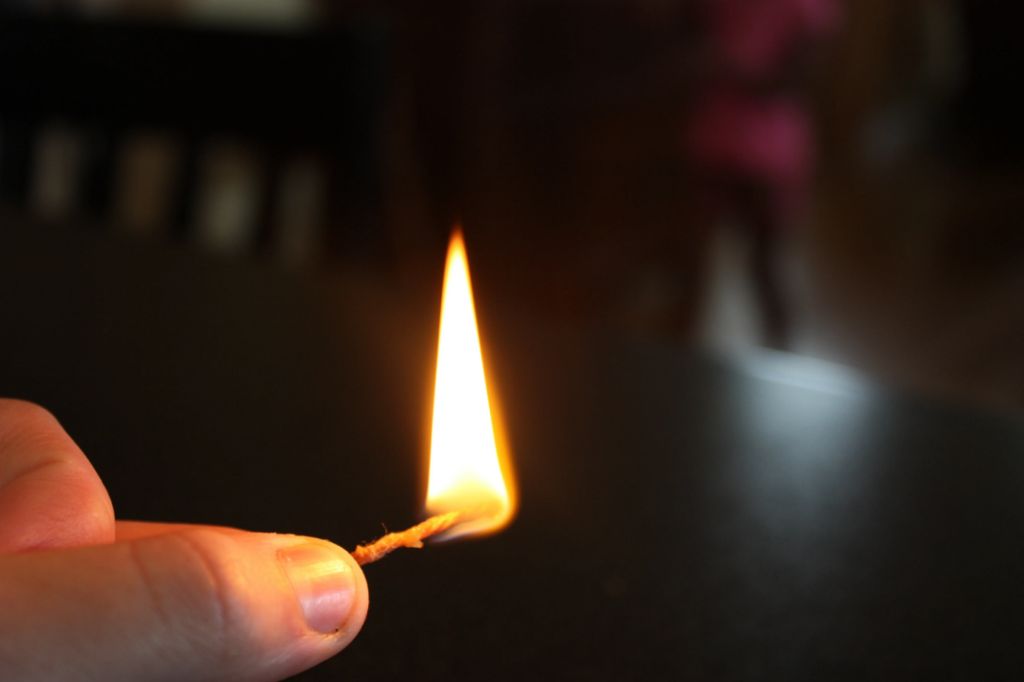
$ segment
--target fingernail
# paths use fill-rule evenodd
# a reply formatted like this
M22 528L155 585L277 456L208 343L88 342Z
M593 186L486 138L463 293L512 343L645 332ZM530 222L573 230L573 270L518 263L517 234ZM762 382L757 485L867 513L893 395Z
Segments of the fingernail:
M336 551L327 546L310 543L278 551L278 556L292 585L302 609L306 621L310 628L323 633L332 633L338 630L347 618L354 602L355 584L352 570Z

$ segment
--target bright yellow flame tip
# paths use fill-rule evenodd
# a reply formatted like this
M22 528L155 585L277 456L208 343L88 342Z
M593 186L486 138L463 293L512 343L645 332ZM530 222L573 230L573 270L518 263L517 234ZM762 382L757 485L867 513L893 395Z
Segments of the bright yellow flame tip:
M456 227L451 237L445 268L434 393L426 509L430 515L461 511L466 519L450 530L445 537L493 532L507 525L514 513L514 495L504 450L496 434L487 387L464 240L460 229Z

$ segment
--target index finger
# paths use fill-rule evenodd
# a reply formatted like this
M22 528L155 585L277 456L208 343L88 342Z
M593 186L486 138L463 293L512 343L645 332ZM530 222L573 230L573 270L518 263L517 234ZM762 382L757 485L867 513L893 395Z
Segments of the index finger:
M87 458L49 412L35 404L18 400L0 399L0 553L47 548L69 547L112 542L114 538L114 514L109 495Z

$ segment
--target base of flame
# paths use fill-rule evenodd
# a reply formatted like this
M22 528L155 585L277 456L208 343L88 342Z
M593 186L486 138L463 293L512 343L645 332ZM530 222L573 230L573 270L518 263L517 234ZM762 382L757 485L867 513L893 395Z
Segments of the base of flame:
M352 555L359 565L364 565L377 561L398 548L422 548L425 539L448 530L458 522L464 513L456 511L434 516L412 527L400 532L388 533L370 544L358 546L352 551Z

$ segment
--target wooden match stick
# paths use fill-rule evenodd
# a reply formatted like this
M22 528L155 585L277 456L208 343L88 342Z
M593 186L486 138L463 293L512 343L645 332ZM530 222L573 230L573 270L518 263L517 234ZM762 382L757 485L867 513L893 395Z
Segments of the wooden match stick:
M352 555L359 565L364 565L377 561L393 551L401 547L418 548L423 548L423 540L450 528L458 522L463 512L456 511L434 516L412 527L400 532L388 533L371 543L358 546L352 551Z

